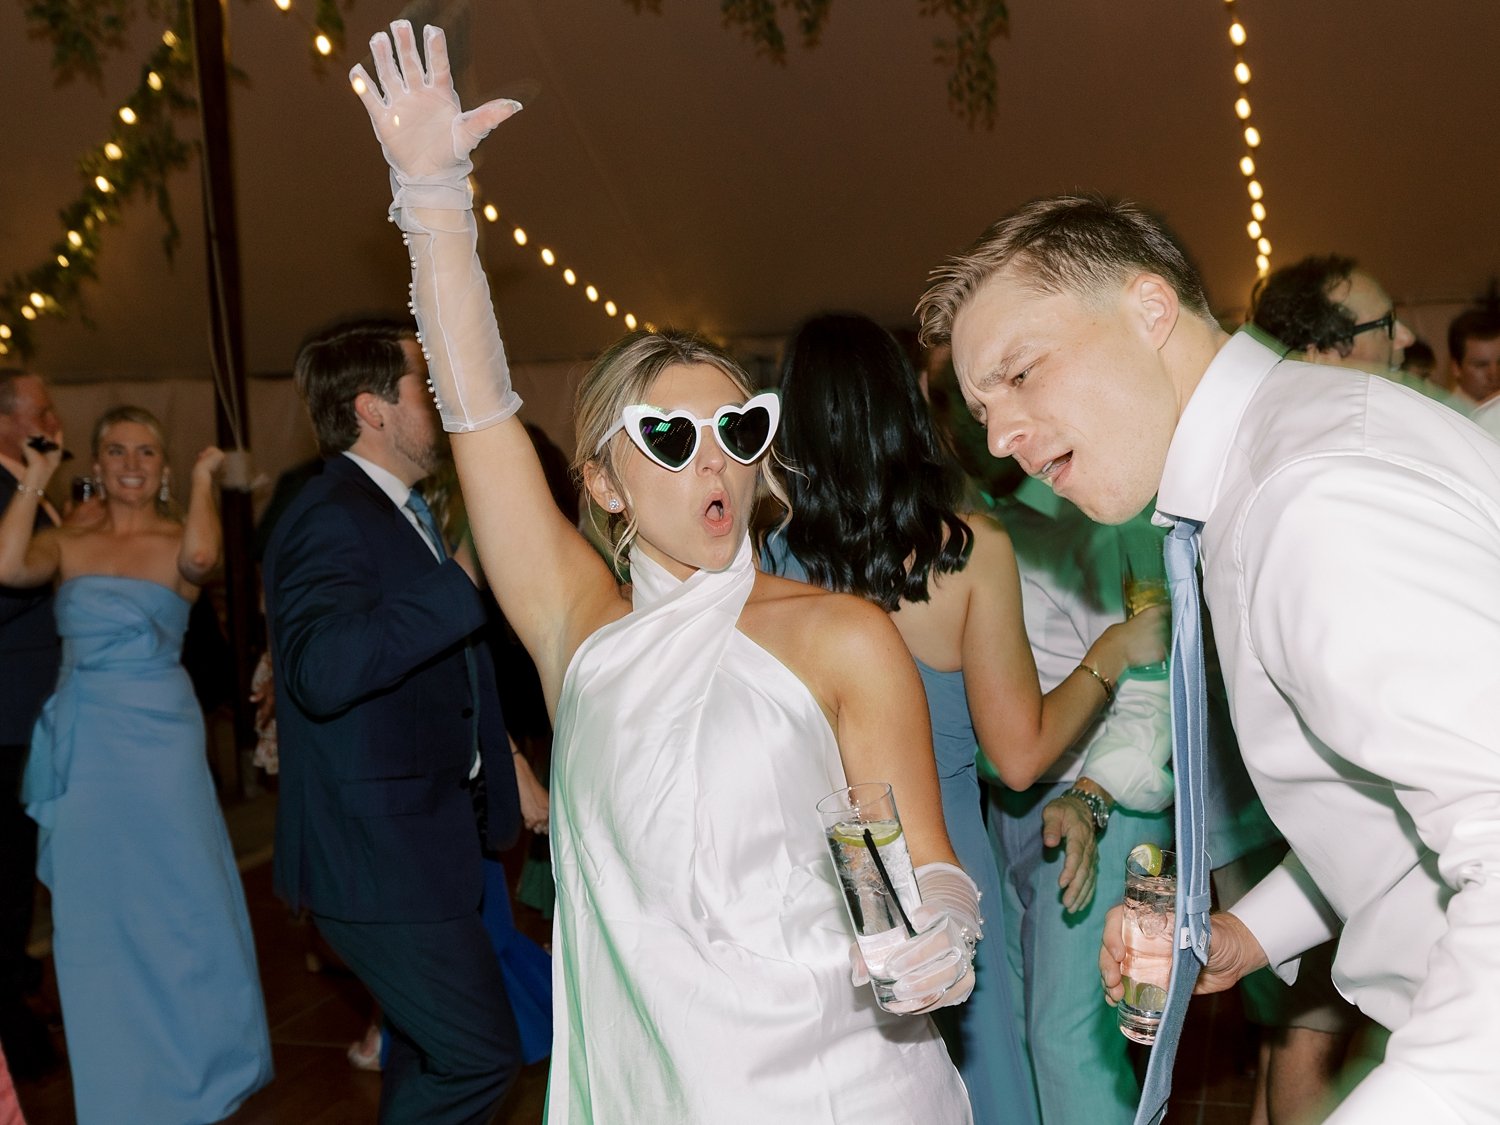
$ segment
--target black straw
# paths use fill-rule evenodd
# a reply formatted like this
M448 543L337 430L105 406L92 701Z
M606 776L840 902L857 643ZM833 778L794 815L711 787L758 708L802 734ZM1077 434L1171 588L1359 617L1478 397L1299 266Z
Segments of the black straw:
M906 913L881 857L869 828L864 828L863 837L872 859L888 893L895 904L898 913L909 937L916 937L915 930Z

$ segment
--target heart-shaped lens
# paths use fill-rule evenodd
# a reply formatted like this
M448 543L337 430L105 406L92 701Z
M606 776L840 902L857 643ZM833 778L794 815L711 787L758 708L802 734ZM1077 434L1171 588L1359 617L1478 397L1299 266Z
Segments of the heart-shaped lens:
M697 429L695 421L681 417L666 418L658 416L646 416L638 421L638 431L645 445L663 464L675 469L685 465L691 458L696 447Z
M770 439L772 422L769 410L762 406L749 406L743 409L726 410L721 413L718 422L719 440L726 450L743 462L748 463L754 460L763 452Z

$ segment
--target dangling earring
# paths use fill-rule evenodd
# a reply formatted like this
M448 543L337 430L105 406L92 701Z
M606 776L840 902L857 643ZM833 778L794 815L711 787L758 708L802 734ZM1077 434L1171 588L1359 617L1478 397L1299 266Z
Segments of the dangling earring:
M161 505L165 505L169 503L171 498L169 473L164 472L157 496L158 501Z

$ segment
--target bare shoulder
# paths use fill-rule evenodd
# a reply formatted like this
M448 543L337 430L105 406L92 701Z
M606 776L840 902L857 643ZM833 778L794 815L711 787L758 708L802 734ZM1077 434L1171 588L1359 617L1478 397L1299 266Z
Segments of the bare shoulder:
M873 670L894 658L908 658L906 647L888 614L875 604L854 595L830 592L808 584L761 573L741 619L741 630L800 677L831 715L836 713L850 679L869 678Z

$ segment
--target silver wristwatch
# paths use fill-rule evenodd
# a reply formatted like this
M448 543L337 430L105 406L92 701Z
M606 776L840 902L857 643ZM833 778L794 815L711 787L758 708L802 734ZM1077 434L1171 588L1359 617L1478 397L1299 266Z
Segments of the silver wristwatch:
M1104 831L1111 815L1111 810L1104 800L1096 794L1075 786L1070 788L1062 795L1074 797L1082 801L1089 811L1095 827L1096 835Z

